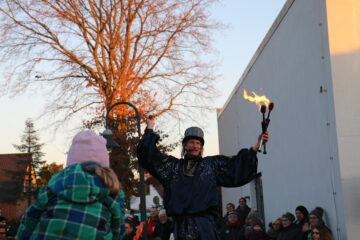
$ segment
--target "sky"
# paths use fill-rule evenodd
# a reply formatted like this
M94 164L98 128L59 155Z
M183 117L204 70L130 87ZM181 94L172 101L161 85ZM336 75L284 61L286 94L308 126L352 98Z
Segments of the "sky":
M218 78L215 86L220 95L214 103L214 108L222 108L239 79L282 7L287 0L223 0L215 4L211 10L212 18L226 25L225 29L218 32L213 35L213 46L216 51L214 58L219 64L217 70ZM41 142L46 143L42 150L46 154L44 160L49 162L65 163L66 159L66 154L72 137L78 125L79 119L75 119L60 131L55 134L53 130L46 123L46 118L40 118L44 105L47 101L46 97L42 95L41 90L32 89L22 95L9 98L8 96L0 96L0 109L1 113L0 130L0 154L16 152L12 144L20 144L20 137L23 133L26 119L32 118L36 128L39 132ZM216 113L214 110L203 120L205 124L205 155L219 154L217 128L217 118ZM178 148L173 154L176 155L180 152ZM0 82L2 77L0 72Z

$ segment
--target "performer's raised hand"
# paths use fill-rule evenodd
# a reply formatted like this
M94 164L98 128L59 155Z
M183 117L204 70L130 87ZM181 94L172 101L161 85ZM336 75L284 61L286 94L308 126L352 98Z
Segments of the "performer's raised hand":
M260 149L261 145L260 146L261 142L261 139L263 139L263 141L267 142L269 139L269 132L267 131L264 133L262 133L259 135L257 140L258 140L256 144L252 147L253 151L257 152Z
M154 127L155 122L153 117L151 116L146 119L147 129L153 129Z

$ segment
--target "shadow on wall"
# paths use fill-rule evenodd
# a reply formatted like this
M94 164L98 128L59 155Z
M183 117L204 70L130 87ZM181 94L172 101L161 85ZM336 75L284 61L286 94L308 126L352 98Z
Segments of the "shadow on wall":
M348 239L357 239L360 235L360 228L359 230L360 222L360 186L360 178L351 178L342 180L343 193L344 197L345 219L348 235Z

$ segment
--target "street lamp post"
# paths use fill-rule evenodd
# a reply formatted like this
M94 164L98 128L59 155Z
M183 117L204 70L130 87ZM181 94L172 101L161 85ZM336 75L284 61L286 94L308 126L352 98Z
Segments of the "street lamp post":
M112 132L109 128L109 120L110 120L109 116L110 112L115 106L122 105L127 105L133 108L136 114L137 121L138 135L138 139L140 142L141 133L140 122L141 120L140 115L136 107L132 104L128 102L123 101L115 103L107 109L105 126L106 128L104 132L103 133L104 138L106 138L107 142L107 146L108 148L112 148L119 147L119 144L111 138ZM146 225L146 208L145 177L144 170L143 168L139 166L140 183L139 184L140 203L141 221L145 223L145 225L143 231L143 240L147 240L146 230L147 231Z

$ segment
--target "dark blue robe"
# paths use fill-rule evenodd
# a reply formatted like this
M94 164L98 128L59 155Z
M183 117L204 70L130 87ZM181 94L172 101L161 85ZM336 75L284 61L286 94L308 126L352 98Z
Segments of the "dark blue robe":
M217 192L217 186L228 187L239 187L249 182L256 176L257 170L257 160L256 153L251 149L241 149L237 155L230 157L220 155L201 158L198 164L193 176L184 175L184 168L187 160L164 155L155 146L160 137L151 130L147 129L143 137L138 146L137 152L140 166L149 171L149 173L160 181L164 187L164 206L168 215L173 217L175 221L175 236L177 240L190 239L213 240L218 239L215 228L215 219L217 216L218 199Z

